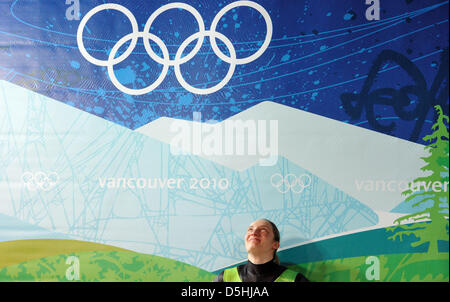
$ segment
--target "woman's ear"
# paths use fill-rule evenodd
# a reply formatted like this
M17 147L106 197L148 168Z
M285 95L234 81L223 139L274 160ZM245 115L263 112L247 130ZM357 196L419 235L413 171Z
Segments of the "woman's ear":
M274 249L277 250L278 250L278 249L280 246L280 242L276 241L274 241L273 246Z

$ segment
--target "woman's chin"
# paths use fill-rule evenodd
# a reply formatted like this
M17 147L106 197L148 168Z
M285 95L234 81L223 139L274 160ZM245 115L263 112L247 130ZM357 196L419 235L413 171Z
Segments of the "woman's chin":
M260 246L259 242L249 242L248 244L247 242L246 248L248 252L258 251Z

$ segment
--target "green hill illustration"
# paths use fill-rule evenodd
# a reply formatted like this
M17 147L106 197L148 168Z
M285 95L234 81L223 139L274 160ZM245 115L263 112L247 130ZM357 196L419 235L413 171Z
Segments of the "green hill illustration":
M212 281L215 275L203 270L181 262L157 256L142 254L110 246L94 243L69 240L47 240L25 240L0 243L0 253L2 260L0 264L0 281L52 281L121 282L146 281L151 282L182 282L186 281L197 282L201 281L206 282ZM3 255L14 255L5 261ZM74 265L79 272L74 273ZM27 253L20 252L24 247Z

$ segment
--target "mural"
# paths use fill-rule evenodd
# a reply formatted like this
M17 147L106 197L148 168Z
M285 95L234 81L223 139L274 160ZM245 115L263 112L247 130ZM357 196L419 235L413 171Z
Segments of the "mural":
M0 281L212 281L221 270L246 262L244 235L248 224L261 217L275 222L281 233L280 261L313 281L399 282L404 281L448 281L449 94L448 1L374 1L355 0L327 1L290 0L220 1L69 1L9 0L0 2L0 243Z

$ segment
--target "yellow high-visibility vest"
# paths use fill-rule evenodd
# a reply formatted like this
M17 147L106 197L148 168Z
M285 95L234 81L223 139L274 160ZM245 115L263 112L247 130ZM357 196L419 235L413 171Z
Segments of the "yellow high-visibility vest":
M237 267L233 267L225 270L223 276L223 281L226 282L242 282L238 272ZM296 277L298 273L294 271L287 269L273 282L295 282Z

